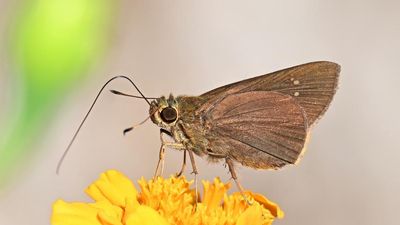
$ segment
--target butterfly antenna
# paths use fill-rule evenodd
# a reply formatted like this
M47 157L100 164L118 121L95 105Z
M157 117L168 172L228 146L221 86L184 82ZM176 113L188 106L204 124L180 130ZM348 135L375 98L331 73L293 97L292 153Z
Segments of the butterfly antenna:
M138 98L142 99L143 97L135 95L128 94L115 90L113 90L113 89L109 91L112 93L118 95L130 97L134 98ZM152 97L146 97L146 99L150 99L151 100L156 99L158 98Z
M60 169L63 162L70 149L76 138L79 132L87 118L93 108L99 97L102 92L109 83L116 79L125 79L129 81L135 88L141 96L142 97L137 96L138 98L142 98L150 105L148 98L146 98L131 79L125 76L115 76L107 81L102 87L99 91L84 118L77 129L67 147L60 159L57 165L56 172L56 174L59 174Z

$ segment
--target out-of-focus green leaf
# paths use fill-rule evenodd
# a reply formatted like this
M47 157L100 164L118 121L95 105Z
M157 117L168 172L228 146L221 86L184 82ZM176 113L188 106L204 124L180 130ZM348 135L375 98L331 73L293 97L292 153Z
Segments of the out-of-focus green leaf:
M104 51L114 9L115 1L99 0L35 0L33 1L25 1L22 7L15 10L19 11L17 21L12 29L10 40L10 49L13 61L14 77L23 84L22 102L20 107L14 113L17 117L16 122L9 128L10 136L0 148L0 182L5 179L5 175L12 171L12 166L26 153L33 150L32 145L36 139L40 139L40 133L45 126L50 123L52 115L56 106L63 98L67 92L73 90L74 86L86 75L86 71L96 62L100 59Z

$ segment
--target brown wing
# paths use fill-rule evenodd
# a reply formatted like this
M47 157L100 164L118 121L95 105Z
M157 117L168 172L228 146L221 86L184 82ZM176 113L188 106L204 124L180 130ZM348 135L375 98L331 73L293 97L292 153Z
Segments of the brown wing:
M294 97L306 113L309 127L326 111L336 91L340 70L340 66L338 64L330 62L312 62L271 73L238 82L221 87L205 93L200 96L206 99L219 98L234 93L240 93L252 91L274 91L286 94Z
M232 94L207 109L209 110L203 114L203 119L206 130L206 137L209 142L209 151L211 154L228 156L246 166L254 168L278 168L288 164L292 164L297 161L305 144L307 133L307 119L303 109L298 105L293 97L276 92L258 91L251 91L251 92Z

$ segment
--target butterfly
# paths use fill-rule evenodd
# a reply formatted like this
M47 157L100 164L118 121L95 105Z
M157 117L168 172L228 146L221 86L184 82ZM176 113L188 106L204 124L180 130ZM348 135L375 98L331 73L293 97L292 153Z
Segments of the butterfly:
M188 154L192 165L193 173L198 174L194 155L207 158L211 162L225 162L233 178L241 191L244 191L237 179L235 165L237 164L256 169L278 169L298 162L304 153L307 140L311 129L328 108L337 89L340 70L340 66L334 62L320 61L300 65L226 85L207 92L198 96L174 96L154 98L145 97L131 80L124 76L118 76L111 79L103 86L81 124L60 161L64 158L78 132L104 87L116 78L124 78L130 81L141 96L135 96L114 90L110 91L115 94L145 99L150 106L149 117L160 129L161 146L155 176L160 176L163 172L165 148L171 148L183 151L183 164L178 176L182 174L186 165L186 155ZM131 127L124 130L125 133L135 128ZM165 136L170 136L169 140L165 140Z

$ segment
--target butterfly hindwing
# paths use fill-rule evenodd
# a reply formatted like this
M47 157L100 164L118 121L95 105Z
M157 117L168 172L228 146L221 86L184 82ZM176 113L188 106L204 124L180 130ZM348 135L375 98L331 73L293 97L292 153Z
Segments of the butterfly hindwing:
M278 168L287 164L291 164L295 163L301 154L307 134L307 119L303 109L298 105L293 97L276 92L260 91L248 91L250 92L232 94L227 96L213 106L208 109L203 116L207 128L205 137L209 140L212 152L216 154L225 154L244 165L254 168Z

